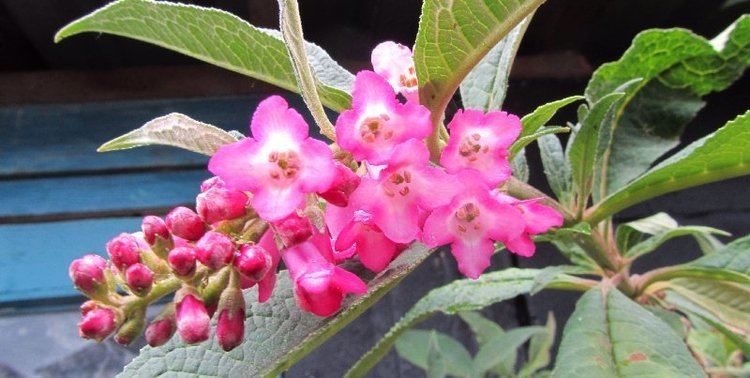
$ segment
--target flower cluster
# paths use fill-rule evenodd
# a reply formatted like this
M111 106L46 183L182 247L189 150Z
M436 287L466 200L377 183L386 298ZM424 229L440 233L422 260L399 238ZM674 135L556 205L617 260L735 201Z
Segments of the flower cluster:
M258 285L258 301L265 302L272 294L279 264L283 261L293 284L298 307L319 316L330 316L340 309L346 294L365 294L368 288L358 276L342 268L339 263L356 257L369 271L381 272L414 241L435 247L449 244L461 272L474 280L487 268L498 241L512 252L524 256L533 256L535 247L531 237L563 223L560 213L533 200L517 200L498 189L511 175L507 150L521 132L520 120L513 114L460 109L448 124L450 135L438 161L432 162L424 141L433 131L429 109L419 104L416 75L410 49L392 42L381 43L372 53L373 71L359 71L354 81L352 108L341 113L335 124L337 143L331 146L309 137L309 127L301 115L277 95L260 102L250 122L251 136L220 148L207 165L215 176L203 183L196 201L196 212L184 207L175 208L164 218L145 216L140 233L118 235L106 245L110 260L90 254L70 264L70 278L91 300L82 305L81 337L100 340L114 333L117 342L129 343L144 330L149 345L162 345L176 332L186 343L197 343L209 338L211 317L217 312L216 339L226 351L240 345L244 334L245 304L241 290ZM176 290L174 300L146 327L145 306Z

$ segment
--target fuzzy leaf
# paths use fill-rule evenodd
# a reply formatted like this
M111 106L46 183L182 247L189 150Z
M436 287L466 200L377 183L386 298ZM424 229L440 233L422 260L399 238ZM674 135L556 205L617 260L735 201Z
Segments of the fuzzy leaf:
M512 354L516 354L516 349L523 345L527 340L533 336L546 332L546 328L539 326L530 326L512 329L494 338L481 347L474 359L475 370L480 373L488 372L491 368L504 361Z
M395 344L396 350L400 357L405 359L414 365L427 371L429 356L429 350L432 338L435 338L437 349L441 355L445 365L446 372L455 376L469 376L473 370L472 357L463 345L451 336L436 331L416 330L409 330L399 337Z
M748 275L750 275L750 234L733 241L714 253L700 258L691 262L690 265L730 270Z
M666 213L661 212L651 216L622 224L617 227L615 234L616 245L620 251L625 252L634 245L640 242L648 235L654 235L674 229L679 226L678 222Z
M676 293L684 300L688 301L702 310L696 311L700 314L709 314L721 321L738 329L742 329L746 332L750 331L750 286L712 279L698 278L687 279L683 278L669 281L668 290ZM683 306L680 300L667 295L666 300L671 303Z
M562 204L569 205L571 200L570 195L572 187L571 169L569 164L565 157L562 146L557 136L553 135L543 135L537 141L539 148L546 178L552 190L558 199Z
M435 332L433 331L430 338L428 346L426 366L426 374L427 378L443 378L447 376L447 362L442 352L441 352L439 343Z
M491 340L505 333L505 332L497 323L482 316L478 311L460 312L459 315L464 322L468 324L474 334L477 343L480 348ZM515 351L509 354L506 358L496 365L492 367L491 371L500 376L510 376L514 371L514 366L516 362L517 355Z
M127 149L149 145L166 145L180 148L210 156L214 154L221 146L235 142L236 138L228 132L220 128L194 120L187 116L179 113L171 113L148 122L139 128L103 144L97 151L101 152Z
M214 331L208 341L194 345L186 345L176 336L163 346L154 348L147 346L125 369L121 376L158 376L169 372L193 375L226 376L254 376L275 377L314 349L375 303L429 255L429 250L422 245L416 244L395 259L386 270L368 282L368 294L358 297L349 297L339 314L326 318L317 317L298 308L294 299L294 289L286 271L280 272L272 297L265 303L257 303L257 288L245 290L246 312L245 342L230 352L224 352L217 343Z
M551 126L549 127L545 127L538 129L531 134L521 137L515 141L513 145L509 148L509 155L512 157L516 155L519 151L543 136L552 134L565 133L569 132L570 128L566 127L556 126Z
M564 329L562 340L555 364L554 377L638 377L643 375L666 377L705 377L705 373L695 361L683 342L663 321L613 288L605 292L599 287L594 287L582 296Z
M730 234L724 231L709 227L701 226L681 226L655 235L633 246L624 253L625 257L633 259L653 251L667 241L673 238L683 236L694 236L697 238L706 235L716 234L717 235L729 236Z
M520 180L524 182L528 182L529 178L529 169L524 149L522 149L511 159L511 165L513 176Z
M547 124L561 108L578 101L584 99L584 96L572 96L545 104L538 107L531 113L526 115L521 119L522 125L522 130L520 137L531 135L539 129Z
M549 312L545 328L545 332L532 336L529 346L529 357L527 362L519 371L519 377L531 377L539 370L547 366L551 360L551 349L555 340L556 330L556 323L553 312Z
M292 64L279 32L255 27L234 15L218 9L151 0L118 0L63 27L55 36L56 43L67 37L85 32L107 33L139 40L166 48L226 69L255 78L294 92L299 91ZM305 44L310 63L321 83L319 87L321 100L327 107L337 111L349 108L351 104L350 92L353 82L353 75L341 67L322 48L310 43Z

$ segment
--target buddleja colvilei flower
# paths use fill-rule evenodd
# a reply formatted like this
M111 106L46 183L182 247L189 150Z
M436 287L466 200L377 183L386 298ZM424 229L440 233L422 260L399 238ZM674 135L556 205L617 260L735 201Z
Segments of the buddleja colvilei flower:
M501 111L459 110L448 125L450 135L437 163L432 162L423 140L433 132L428 109L419 104L416 74L410 48L391 42L383 42L372 53L373 71L359 71L354 81L352 108L341 113L335 123L337 148L309 137L309 128L303 117L278 95L260 102L250 122L250 136L220 148L207 165L215 176L201 183L195 211L179 206L162 218L151 216L144 217L140 233L122 233L106 244L110 260L89 254L73 262L68 272L75 285L92 300L83 305L79 330L82 337L99 341L114 333L116 342L129 343L145 330L146 341L153 346L163 344L177 333L186 343L199 343L209 338L211 317L216 317L216 342L227 351L239 346L245 335L245 290L256 288L259 303L272 297L280 261L287 267L299 308L321 317L338 313L347 295L365 295L368 286L357 276L338 264L355 258L373 272L381 272L413 242L422 242L433 248L448 244L461 272L474 280L488 267L497 242L503 243L510 252L527 257L534 254L533 236L563 224L561 214L535 200L518 200L499 190L511 173L507 151L522 130L518 117ZM147 327L145 319L145 306L176 290L174 298Z

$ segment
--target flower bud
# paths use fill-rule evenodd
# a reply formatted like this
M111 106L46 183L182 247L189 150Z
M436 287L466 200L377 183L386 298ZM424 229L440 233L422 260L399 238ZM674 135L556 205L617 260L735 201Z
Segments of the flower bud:
M107 288L105 284L106 280L105 272L107 265L106 259L94 254L87 254L81 258L74 260L69 267L69 275L76 287L84 293L90 296L97 296L106 292Z
M244 337L245 305L243 296L240 289L233 287L229 287L223 291L218 307L219 311L219 316L216 331L216 336L219 344L225 351L229 351L241 344Z
M244 244L235 255L233 263L238 272L244 277L256 282L257 282L264 278L269 271L273 263L271 254L261 246L256 244Z
M213 187L198 195L196 199L196 210L205 223L212 224L221 221L234 219L242 216L245 214L248 197L241 191L224 188Z
M170 339L176 330L175 317L175 307L173 303L168 304L162 311L148 326L145 332L145 337L147 342L150 346L155 347L162 345Z
M168 213L166 217L166 226L171 233L181 238L193 241L198 240L205 232L206 228L204 223L198 215L187 207L177 207Z
M182 340L189 344L192 344L207 340L209 336L210 326L210 318L205 307L203 302L198 297L194 290L187 288L183 288L175 295L176 307L175 316L176 320L177 330Z
M232 259L235 250L235 246L231 238L221 233L209 231L196 243L195 251L196 257L201 263L210 269L216 270L230 263Z
M81 306L82 314L82 318L78 325L80 337L100 341L110 335L116 329L116 315L113 309L100 306L92 301L88 301Z
M139 295L147 293L151 288L154 282L153 273L145 264L137 263L130 266L125 272L125 279L128 285L133 292Z
M283 219L273 224L276 234L281 240L285 247L290 247L305 241L311 237L313 233L313 226L308 218L300 216L296 212Z
M195 273L196 267L196 258L194 248L190 246L183 246L181 247L176 247L169 252L167 260L171 268L176 275L182 277L190 277Z
M201 192L205 192L212 188L225 188L226 186L224 182L221 178L217 176L214 176L210 178L205 180L201 183L200 188Z
M318 194L331 204L341 207L346 207L348 204L348 200L350 195L358 186L361 180L362 179L350 169L339 163L335 164L337 174L330 188L325 192Z
M159 217L150 215L143 218L141 228L143 232L144 238L149 245L155 244L157 240L157 236L164 240L168 240L171 236L168 230L165 222Z
M106 246L107 251L114 266L121 271L134 264L140 262L140 247L137 239L133 235L126 233L122 233L109 241Z
M146 320L145 307L137 309L128 315L122 326L118 330L114 338L114 339L118 344L126 346L130 344L142 334L146 325Z

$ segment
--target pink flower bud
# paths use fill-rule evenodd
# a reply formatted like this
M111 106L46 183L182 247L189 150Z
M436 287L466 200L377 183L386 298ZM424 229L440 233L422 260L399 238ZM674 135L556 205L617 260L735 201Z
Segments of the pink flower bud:
M207 340L209 336L210 324L210 318L202 301L196 297L194 293L186 290L182 290L174 297L177 301L175 314L176 320L177 330L181 338L188 344L192 344Z
M199 261L210 269L215 270L227 265L231 262L235 250L235 246L232 240L227 236L219 232L209 231L196 243L196 256Z
M355 275L338 267L333 267L328 270L313 271L302 275L295 281L295 290L298 304L301 308L318 316L325 317L329 316L337 312L340 308L346 293L364 294L367 289L363 282Z
M170 239L170 234L164 221L160 218L156 216L147 216L143 218L141 227L143 232L144 238L149 245L153 245L156 241L156 235L164 239Z
M106 248L112 262L117 269L123 270L132 265L140 262L140 247L137 239L133 235L126 233L122 233L107 243Z
M82 314L82 318L78 325L80 337L100 341L113 333L116 327L116 317L115 313L112 309L100 306L89 300L81 306Z
M150 346L155 347L162 345L170 339L176 330L174 314L170 317L159 318L150 323L145 332L145 337L147 342Z
M205 180L201 183L201 184L200 188L201 192L205 192L212 188L225 188L226 186L223 180L217 176L214 176L210 178Z
M69 275L74 284L83 292L90 295L102 288L106 280L105 271L107 264L106 259L94 254L88 254L80 258L75 260L70 264L69 271Z
M307 240L313 235L313 227L308 218L299 216L296 212L277 222L273 223L273 227L277 235L286 247L290 247Z
M265 250L262 246L255 244L247 244L242 246L240 250L235 254L235 258L233 264L239 273L255 282L262 280L269 271L273 263L272 257L269 252Z
M196 209L199 215L206 223L211 224L221 221L234 219L242 216L245 214L248 197L241 191L224 188L213 187L198 195L196 199Z
M337 174L330 188L326 192L320 193L320 196L333 205L341 207L346 207L348 204L348 200L350 195L358 186L361 180L362 179L350 169L339 163L336 163L336 170Z
M146 293L150 290L154 280L152 271L145 265L140 263L136 263L128 267L125 273L125 278L128 285L135 293L140 294Z
M166 226L171 233L181 238L193 241L198 240L205 232L206 228L204 223L198 215L187 207L177 207L168 213L166 217Z
M189 246L182 246L180 247L176 247L169 252L167 259L170 266L176 275L184 277L188 277L194 274L196 267L196 258L194 248Z
M226 351L229 351L241 344L244 337L244 329L245 311L241 308L237 308L235 309L225 309L220 312L216 331L216 335L220 346Z

